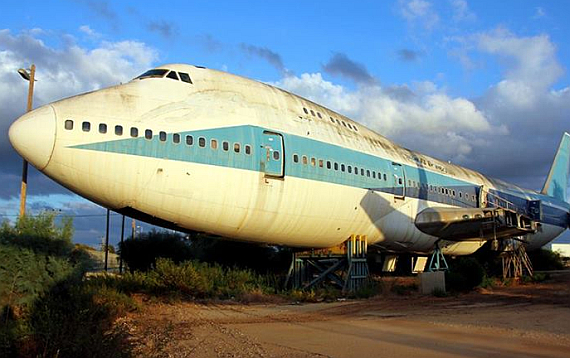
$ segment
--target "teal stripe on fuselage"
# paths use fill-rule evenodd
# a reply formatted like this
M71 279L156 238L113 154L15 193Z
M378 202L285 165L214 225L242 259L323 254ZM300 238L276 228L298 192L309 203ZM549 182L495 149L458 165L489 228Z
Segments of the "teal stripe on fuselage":
M262 157L266 152L260 149L264 128L248 125L180 132L180 144L173 143L173 133L167 134L166 141L160 141L158 135L154 135L150 140L143 137L120 139L72 146L72 148L109 152L227 167L258 172L262 170ZM285 133L281 133L283 137L285 152L284 158L285 176L300 178L392 193L396 191L393 162L387 159L313 139ZM463 207L478 207L479 186L472 183L418 167L401 164L400 167L404 169L406 184L405 196ZM251 155L245 155L244 150L245 145L251 145L252 151ZM186 136L193 136L193 146L186 145ZM455 197L449 193L441 193L439 188L444 188L455 192ZM354 170L355 166L359 171L365 168L365 175L355 175ZM240 143L240 153L235 153L233 149L234 143ZM211 139L217 140L217 150L211 149ZM229 143L229 151L222 150L224 140ZM198 144L200 138L204 138L206 146L202 148ZM299 155L299 163L294 163L292 159L294 154ZM307 156L308 165L303 164L302 156ZM331 161L332 169L327 169L327 161ZM531 195L540 201L542 195ZM344 164L346 169L343 173L339 168ZM338 164L339 170L334 170L334 163ZM347 167L351 165L352 173L348 173ZM417 184L409 186L409 180ZM323 168L318 164L323 159ZM376 177L372 177L372 171L376 172ZM310 164L315 157L315 165ZM383 174L378 180L378 173ZM366 175L370 170L370 177Z

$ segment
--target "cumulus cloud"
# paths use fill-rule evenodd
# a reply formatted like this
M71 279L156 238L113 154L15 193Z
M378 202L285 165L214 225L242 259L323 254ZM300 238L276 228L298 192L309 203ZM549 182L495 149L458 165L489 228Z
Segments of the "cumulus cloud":
M352 90L325 80L320 73L306 74L299 76L292 76L279 81L276 85L340 112L366 125L377 132L413 149L421 149L446 160L463 161L472 151L478 136L494 133L502 135L507 134L507 128L492 125L484 114L470 101L464 98L453 98L438 89L436 85L430 82L417 83L414 90L406 85L394 86L381 86L378 82Z
M431 2L424 0L400 0L398 3L399 11L403 18L407 21L409 25L414 26L418 25L427 30L431 30L439 23L440 19L438 14L433 8Z
M143 43L135 41L100 42L96 48L90 49L81 47L73 43L65 42L62 48L49 46L37 36L24 32L14 35L8 30L0 30L0 109L0 154L3 159L3 165L0 171L0 175L20 172L21 160L13 150L7 138L8 126L25 111L27 89L28 83L23 81L17 73L18 68L27 67L33 61L37 67L34 100L34 107L75 94L124 82L152 66L158 57L157 52ZM5 191L0 191L0 196L9 194Z
M325 79L320 73L304 74L280 80L277 85L342 113L368 126L379 133L407 147L478 170L484 173L505 179L533 189L540 189L563 132L570 131L570 87L559 89L552 88L561 77L564 71L556 56L556 48L547 35L527 36L518 36L505 29L498 29L455 39L462 47L467 58L471 52L486 56L490 60L497 61L503 67L503 77L477 98L452 97L431 81L414 82L409 85L380 85L380 81L375 79L366 86L350 89ZM358 69L365 79L369 77L369 72L363 66Z

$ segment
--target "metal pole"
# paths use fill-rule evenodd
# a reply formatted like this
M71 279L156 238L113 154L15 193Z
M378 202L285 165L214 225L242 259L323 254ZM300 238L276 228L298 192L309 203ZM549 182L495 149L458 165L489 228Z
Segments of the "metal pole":
M136 221L133 217L132 222L132 239L135 239L136 223Z
M104 270L107 271L108 269L108 255L109 235L109 225L110 211L111 210L107 209L106 222L106 228L105 247L105 255Z
M22 178L21 183L21 191L20 214L20 218L25 215L26 200L27 192L27 186L28 166L28 162L23 158ZM30 75L28 95L27 104L27 112L30 112L32 110L33 102L33 95L35 76L35 64L31 64Z
M125 218L124 214L122 217L121 236L121 253L119 257L120 258L119 271L122 275L123 267L122 248L123 248L124 236Z

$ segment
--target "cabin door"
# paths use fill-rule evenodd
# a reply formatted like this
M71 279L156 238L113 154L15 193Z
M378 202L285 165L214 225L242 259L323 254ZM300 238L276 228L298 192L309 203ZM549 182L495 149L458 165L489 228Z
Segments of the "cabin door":
M404 167L400 164L392 161L393 177L394 181L393 186L394 194L395 198L404 199L405 195L405 176Z
M275 177L284 177L284 154L283 139L280 134L266 131L264 131L263 136L261 159L262 170L265 172L266 176Z

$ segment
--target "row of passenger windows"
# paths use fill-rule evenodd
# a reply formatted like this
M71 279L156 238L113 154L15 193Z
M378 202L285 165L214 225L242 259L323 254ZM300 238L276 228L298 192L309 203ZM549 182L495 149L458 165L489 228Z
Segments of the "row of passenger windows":
M331 116L329 116L329 118L331 122L339 125L343 125L345 127L355 131L358 132L358 128L355 125L345 121L336 119ZM313 117L317 117L321 119L323 119L323 114L322 116L320 112L310 109L310 110L304 107L303 106L303 110L305 114L309 114L310 113Z
M365 176L380 180L387 180L387 175L370 169L360 168L356 166L346 165L343 163L334 162L329 160L319 159L312 157L307 157L306 155L302 155L300 158L298 154L293 154L293 162L298 163L300 162L304 165L309 165L314 167L325 168L325 167L330 170L333 170L350 173L349 174L353 173L357 175Z
M387 174L367 169L336 162L310 157L303 155L300 162L304 165L309 165L316 167L338 170L359 175L387 181ZM422 183L409 179L408 182L408 187L423 188L431 192L435 192L453 197L458 197L467 200L476 201L476 196L461 192L456 193L456 191L452 189ZM187 146L194 146L194 137L191 135L185 135L185 142ZM73 130L74 126L74 121L69 119L64 122L64 126L66 130ZM102 134L107 134L107 124L103 123L99 123L98 128L98 132ZM82 131L86 132L90 132L91 128L91 123L85 120L82 124ZM152 140L154 132L150 129L145 129L144 134L145 139ZM123 126L117 125L114 127L115 135L119 136L123 136ZM178 144L182 141L179 133L172 133L172 142ZM138 137L139 131L137 127L130 127L130 136L134 138ZM163 131L159 131L158 139L162 142L167 142L167 133ZM209 147L213 150L218 150L218 139L211 139ZM198 146L203 148L206 147L206 137L198 137ZM247 143L244 147L244 151L246 155L252 155L252 146ZM230 143L227 141L222 141L222 151L230 151ZM233 144L233 151L240 154L241 148L241 144L237 142ZM273 159L277 161L281 158L279 151L273 151ZM299 154L293 154L293 163L300 163ZM403 184L399 177L399 185Z
M424 190L445 195L455 198L459 197L458 198L466 200L476 202L476 196L472 194L464 193L460 191L457 191L454 189L447 188L434 185L429 185L426 183L421 183L414 180L408 179L408 187L423 188Z
M91 123L87 121L83 121L81 127L83 132L90 132L91 128ZM194 136L190 135L185 135L185 142L187 146L194 146ZM67 130L73 130L74 126L74 121L69 119L64 122L64 128ZM115 135L119 136L123 136L123 126L117 124L114 128ZM99 123L98 128L99 133L103 134L107 134L107 124L103 123ZM181 135L177 133L172 133L172 142L178 145L181 141ZM150 129L145 129L144 134L145 139L149 140L153 140L153 131ZM135 138L139 136L139 129L136 127L130 127L130 136ZM163 131L159 131L158 137L161 142L166 142L168 137L166 132ZM210 139L209 147L214 150L218 149L218 139ZM222 151L230 151L230 141L222 141L221 145ZM234 142L233 145L233 150L236 154L241 152L241 143ZM207 141L205 137L198 137L198 146L204 148ZM244 151L246 155L252 155L252 145L246 144L244 147Z

